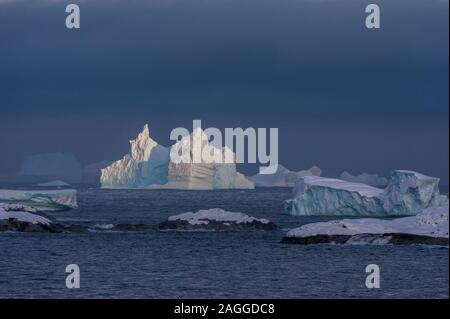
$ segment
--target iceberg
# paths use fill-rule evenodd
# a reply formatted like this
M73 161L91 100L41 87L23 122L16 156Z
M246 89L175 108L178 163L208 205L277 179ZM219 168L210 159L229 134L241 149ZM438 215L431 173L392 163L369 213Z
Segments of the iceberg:
M387 216L414 215L429 207L448 205L448 198L440 194L438 186L439 182L438 178L426 176L412 171L396 170L391 175L387 187L383 189L360 183L354 183L336 179L312 176L303 177L298 180L294 188L294 198L284 202L285 211L292 215L333 215L356 216Z
M123 158L102 169L101 170L101 177L100 181L103 188L138 188L151 185L162 185L167 183L167 177L169 158L169 148L160 145L149 136L149 129L147 123L143 130L136 139L130 141L131 147L130 154L126 154Z
M328 243L345 243L358 244L362 243L381 244L427 244L448 245L449 231L449 206L429 207L413 217L406 217L389 220L368 218L356 219L346 219L308 224L302 226L288 231L282 242L287 243L307 244Z
M270 221L263 218L259 219L239 212L231 212L218 208L213 208L211 209L201 210L195 213L191 212L184 213L170 217L164 222L159 225L159 229L165 230L172 229L192 230L196 229L213 230L235 230L252 229L273 230L277 227Z
M358 183L367 184L373 186L386 186L388 182L388 181L385 177L381 177L375 174L362 173L362 174L355 176L351 174L346 171L345 171L340 175L340 179L345 181Z
M8 204L19 204L28 206L39 211L45 211L49 212L69 210L73 208L77 208L77 193L75 189L53 190L34 191L16 190L10 190L0 189L0 202Z
M256 187L293 187L296 181L299 177L310 176L320 176L322 172L320 168L316 166L314 166L309 169L296 172L288 170L288 169L281 165L277 165L277 171L273 174L257 174L247 178L254 183Z
M44 187L67 187L71 185L63 181L59 180L54 180L56 181L52 181L44 183L40 183L35 186Z
M162 146L150 138L148 125L145 125L143 130L136 139L131 141L131 152L122 159L101 170L101 182L102 188L138 188L161 189L192 189L201 190L224 189L241 189L254 188L254 184L246 179L243 175L237 172L235 163L199 163L185 162L175 163L170 160L170 148ZM192 134L184 137L172 146L178 149L186 145L190 145L190 152L193 152L194 143L190 143L191 139L200 138L202 150L223 156L228 149L218 149L209 143L207 135L200 129L196 129Z
M18 175L19 179L30 181L44 182L50 180L63 180L71 182L77 182L81 181L82 171L80 164L72 153L46 153L44 154L38 154L25 157L22 162L20 171Z

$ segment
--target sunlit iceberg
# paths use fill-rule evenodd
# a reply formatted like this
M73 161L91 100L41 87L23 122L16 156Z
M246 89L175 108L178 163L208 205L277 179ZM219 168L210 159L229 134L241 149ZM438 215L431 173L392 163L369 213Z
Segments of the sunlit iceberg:
M185 162L175 163L170 160L170 148L159 145L149 135L148 125L145 125L144 129L135 140L130 141L131 145L131 152L101 171L101 184L103 188L135 188L190 189L208 190L215 189L254 188L254 184L246 179L243 175L237 172L235 163L199 163ZM180 148L185 144L191 146L190 153L195 144L190 141L195 138L201 139L201 147L212 153L216 150L222 155L228 149L215 149L213 145L209 144L207 136L201 129L197 129L190 135L184 137L172 147Z
M448 205L448 198L440 194L438 186L439 178L429 177L412 171L396 170L391 175L387 187L383 189L359 183L353 183L337 179L309 176L303 177L298 180L294 189L294 198L284 202L285 211L293 215L333 215L356 216L385 216L414 215L429 207Z

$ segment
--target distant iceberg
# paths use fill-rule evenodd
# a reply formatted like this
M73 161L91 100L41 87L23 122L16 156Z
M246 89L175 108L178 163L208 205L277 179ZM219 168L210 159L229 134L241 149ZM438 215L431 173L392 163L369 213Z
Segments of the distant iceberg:
M237 172L235 163L226 164L218 163L174 163L170 161L170 148L161 146L150 137L148 125L145 125L143 130L135 140L130 141L131 145L131 152L122 159L101 170L101 184L103 188L146 188L169 189L198 189L202 190L221 189L241 189L254 188L254 184L246 179L243 175ZM209 144L207 136L201 129L197 129L190 135L184 137L172 147L176 147L189 141L187 140L200 137L202 142L202 147L214 149L213 145ZM227 150L217 150L221 153Z
M71 185L63 181L59 180L55 180L53 181L52 181L44 183L40 183L35 186L44 187L68 187Z
M448 245L449 231L449 206L427 208L416 216L399 218L390 220L382 219L371 219L367 218L359 219L347 219L307 224L289 231L283 239L283 243L309 244L328 243L335 243L358 244L364 243L375 244L421 244Z
M381 177L375 174L371 174L363 173L359 175L355 176L345 171L340 175L340 179L345 181L357 183L367 184L373 186L386 186L388 182L387 178L383 177Z
M440 194L438 186L439 182L438 178L426 176L412 171L396 170L391 175L387 187L383 189L360 183L353 183L337 179L309 176L303 177L298 180L294 189L294 198L284 202L285 211L292 215L333 215L356 216L385 216L414 215L429 207L448 205L448 198Z
M316 166L311 167L310 169L298 171L298 172L291 171L279 164L275 173L273 174L257 174L247 178L254 183L256 187L293 187L295 184L299 177L310 176L320 176L322 172L320 168Z
M20 179L28 181L43 182L50 180L64 180L70 182L80 182L82 175L82 169L80 164L72 153L47 153L43 154L39 154L28 156L23 159L18 177Z
M8 204L19 204L28 206L40 211L48 211L46 212L68 210L77 207L77 191L72 189L58 190L28 191L20 190L10 190L0 189L0 202Z

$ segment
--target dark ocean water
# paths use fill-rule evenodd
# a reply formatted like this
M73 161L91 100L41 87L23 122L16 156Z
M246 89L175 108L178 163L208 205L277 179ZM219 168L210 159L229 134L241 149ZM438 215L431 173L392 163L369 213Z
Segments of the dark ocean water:
M306 223L331 218L295 217L282 214L282 201L290 197L290 189L259 189L252 191L101 190L94 188L81 188L78 193L79 209L52 214L62 224L104 225L122 223L136 223L157 224L173 214L216 207L270 219L282 228L278 231L206 232L151 231L147 232L104 232L52 234L0 233L0 298L107 298L362 298L449 298L449 253L447 248L418 246L321 245L307 246L279 244L285 230ZM381 289L367 289L365 285L365 266L375 263L380 266L381 274ZM65 267L69 264L78 264L81 272L81 289L67 289L65 285Z

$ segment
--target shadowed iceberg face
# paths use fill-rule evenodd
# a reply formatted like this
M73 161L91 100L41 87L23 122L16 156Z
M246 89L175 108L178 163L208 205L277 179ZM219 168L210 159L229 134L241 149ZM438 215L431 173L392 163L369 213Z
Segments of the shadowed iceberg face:
M448 198L440 194L438 184L440 179L423 175L412 171L396 170L391 175L388 186L384 190L364 184L347 182L342 180L318 177L304 177L299 179L294 190L294 198L289 200L285 201L285 212L294 215L332 215L365 216L379 216L414 215L429 207L448 205Z

